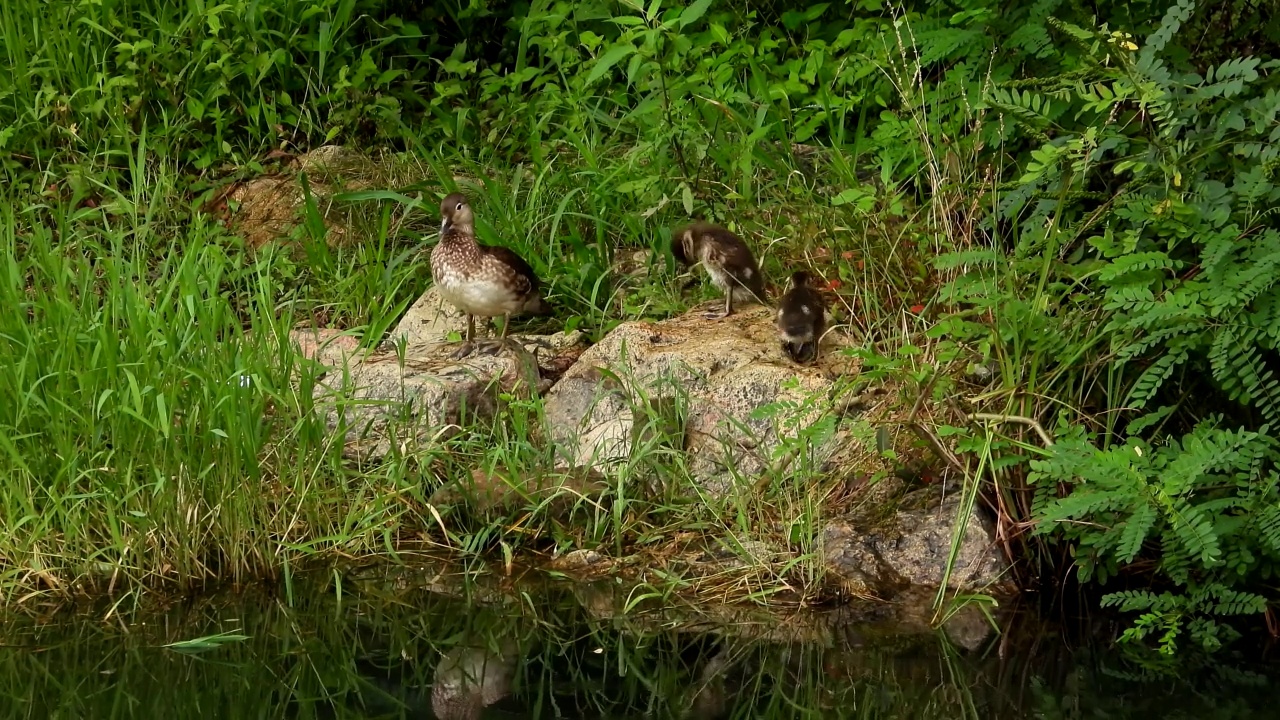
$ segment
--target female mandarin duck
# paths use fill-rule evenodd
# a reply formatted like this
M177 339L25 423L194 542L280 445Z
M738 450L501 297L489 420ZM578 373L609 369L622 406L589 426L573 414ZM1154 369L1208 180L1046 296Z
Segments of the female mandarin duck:
M442 296L467 315L468 325L465 343L454 355L460 359L474 351L475 317L489 318L503 316L504 322L499 344L506 343L511 315L540 314L547 311L547 305L541 296L539 280L528 263L515 252L505 247L484 245L477 242L474 230L474 217L469 203L462 194L454 193L445 197L441 204L442 223L440 240L431 253L431 269L433 278Z

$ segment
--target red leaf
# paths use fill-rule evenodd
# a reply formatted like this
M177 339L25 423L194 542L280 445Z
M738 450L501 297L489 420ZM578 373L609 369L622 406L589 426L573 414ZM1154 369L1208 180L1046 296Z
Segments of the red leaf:
M846 260L853 260L855 253L852 251L844 251L842 254L842 258Z
M926 307L922 304L915 304L909 308L912 313L919 314L923 312Z
M856 263L856 267L860 270L866 269L865 268L865 262L862 260L858 260Z
M827 288L834 291L839 289L842 284L840 280L836 279L831 279L827 284Z

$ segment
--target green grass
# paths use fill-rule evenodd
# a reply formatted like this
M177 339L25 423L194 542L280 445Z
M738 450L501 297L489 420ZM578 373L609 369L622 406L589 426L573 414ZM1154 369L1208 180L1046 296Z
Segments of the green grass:
M8 528L3 549L6 592L94 578L128 585L150 579L171 579L183 583L234 577L280 564L289 544L309 544L328 536L339 546L371 534L360 515L395 516L387 501L362 497L359 479L342 470L331 441L311 417L309 391L316 374L280 343L293 322L293 291L281 286L288 264L275 252L249 257L216 224L201 220L176 222L167 205L178 197L167 174L150 169L137 176L148 195L118 196L100 210L82 211L60 204L28 205L7 210L0 233L3 250L3 362L6 369L3 408L5 482L0 494Z
M840 321L869 348L888 350L928 327L910 307L927 302L937 282L926 269L932 243L896 187L875 189L848 149L830 148L821 183L761 125L725 130L735 145L704 160L696 178L662 177L676 169L671 155L648 156L663 135L644 138L596 111L565 119L563 128L514 125L508 144L533 152L535 161L505 161L502 153L407 133L408 150L380 160L363 187L329 195L311 193L290 239L254 249L200 209L226 179L256 175L281 123L294 129L291 143L320 142L368 101L339 92L333 53L352 63L362 45L316 43L350 8L332 1L289 34L272 29L303 6L281 1L237 21L206 8L91 9L8 3L0 14L3 46L18 81L0 100L0 118L12 121L7 172L16 180L0 189L0 505L7 532L0 536L0 589L8 605L28 601L33 594L189 588L279 575L314 559L382 555L420 541L503 557L522 550L601 546L618 555L675 553L681 533L721 538L747 562L745 570L700 581L668 575L675 588L764 601L785 589L804 599L821 585L815 547L826 489L813 468L799 467L721 502L703 497L660 432L619 472L604 504L581 503L571 523L557 521L541 506L482 522L438 516L426 501L434 489L479 467L503 466L525 474L550 468L550 452L539 440L539 404L513 404L490 426L374 464L351 465L312 404L317 367L299 357L284 339L291 328L310 325L345 329L372 348L430 282L425 260L436 224L436 198L460 186L473 197L481 240L507 244L526 257L545 282L558 315L524 326L537 332L576 327L596 339L627 319L669 317L715 294L705 282L685 294L666 248L672 228L687 220L683 188L693 187L707 216L731 224L755 245L768 278L779 288L793 267L810 266L834 289ZM621 289L611 269L622 251L650 250L650 281ZM795 553L793 563L757 567L741 543L763 537ZM863 188L859 200L832 205L832 188ZM347 228L340 243L326 242L326 220ZM224 159L237 166L225 179L208 170ZM171 81L159 87L134 82L150 72ZM94 95L103 73L123 80ZM674 198L648 205L655 187ZM318 172L306 186L337 180ZM71 16L85 32L60 29ZM655 476L663 492L640 490Z
M275 575L310 558L392 553L402 542L427 533L431 541L473 549L604 544L620 555L657 544L682 530L745 540L763 518L777 518L789 529L778 537L784 547L799 541L797 565L710 582L717 591L763 598L785 587L811 593L819 579L810 542L822 513L817 496L791 475L723 504L679 499L689 478L677 454L641 449L620 475L609 505L566 525L532 523L514 534L502 518L474 527L451 517L445 537L425 499L440 484L494 463L526 473L549 466L549 451L536 440L539 406L513 406L490 427L478 427L457 440L353 470L311 404L318 368L298 356L284 338L294 326L318 324L347 329L374 346L430 280L425 267L435 197L453 187L454 174L472 177L482 239L506 242L526 256L545 279L560 315L528 329L579 328L598 338L625 318L668 316L711 294L704 286L683 297L665 250L674 212L641 219L603 176L580 172L565 162L537 171L519 166L494 177L461 158L427 164L408 155L384 164L375 182L419 203L388 202L384 191L349 192L332 198L311 197L290 243L253 250L198 208L201 203L163 146L140 134L123 175L97 185L94 208L77 196L37 198L12 190L6 199L2 225L3 383L0 505L12 531L0 539L4 591L10 604L36 592L181 587ZM867 258L880 251L864 237L838 228L838 217L812 196L787 212L815 229L814 239L840 238L828 267L848 278L852 264L838 262L848 246ZM617 295L609 270L617 248L652 249L657 282ZM770 277L780 278L787 259L807 251L801 242L761 247ZM668 492L657 498L636 491L631 477L657 475ZM348 229L337 247L324 242L325 213ZM869 276L851 302L864 305L881 301ZM768 238L763 222L743 219L744 231Z

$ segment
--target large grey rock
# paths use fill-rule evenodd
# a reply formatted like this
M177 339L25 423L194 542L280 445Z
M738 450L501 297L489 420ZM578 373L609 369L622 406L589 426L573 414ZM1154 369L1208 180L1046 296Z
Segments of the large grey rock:
M521 349L504 349L492 354L475 354L461 361L450 358L457 345L407 346L402 360L398 352L383 352L372 355L355 364L333 369L316 386L314 393L317 410L323 414L330 429L336 429L345 420L345 454L374 459L386 455L395 446L402 449L454 435L465 424L487 421L493 417L502 394L528 398L536 389L539 379L537 366L531 354Z
M808 436L818 422L832 418L834 375L846 370L844 358L828 351L822 364L812 367L797 366L781 354L771 309L748 306L723 320L707 320L699 309L667 321L622 323L601 341L584 352L546 397L545 413L562 460L578 466L608 469L647 449L654 435L673 436L686 454L690 474L700 487L718 497L729 494L740 483L752 483L770 468L781 468L801 452L813 454L810 460L818 463L835 448L830 442Z
M828 523L823 532L823 558L828 580L834 581L852 595L888 597L910 587L940 587L945 580L948 588L957 591L990 590L1001 584L1008 567L994 540L993 528L977 508L967 513L963 512L960 492L945 494L939 489L930 487L908 493L886 508L881 502L869 503L863 509ZM963 534L951 573L946 577L946 568L956 528L963 524Z
M448 341L449 331L466 332L465 316L443 300L433 286L417 300L377 352L361 356L344 347L334 347L339 338L299 333L295 341L304 352L325 364L330 370L314 390L316 405L331 429L336 429L342 420L346 421L345 444L347 455L375 459L386 455L394 445L402 447L451 436L467 424L491 420L503 393L526 399L548 388L551 379L580 354L586 338L579 332L548 335L512 335L515 345L496 350L494 345L482 345L480 351L460 361L450 357L459 345ZM482 326L477 326L477 341L490 337Z
M409 345L425 345L445 342L447 335L451 332L465 333L467 325L465 314L446 301L433 285L417 299L410 307L390 335L388 342L397 343L402 340Z
M958 492L944 498L937 490L909 493L877 446L877 429L850 416L870 411L882 417L892 414L893 394L865 392L856 398L838 395L837 379L858 370L828 345L818 366L797 366L782 355L770 310L755 306L723 320L706 320L699 310L664 322L626 322L584 353L546 397L545 415L563 462L606 470L652 451L646 432L673 414L679 427L672 434L694 484L709 495L722 497L749 490L762 477L785 475L785 468L802 460L807 467L847 478L859 498L857 511L838 510L821 532L829 581L855 595L884 597L910 587L936 587L941 584L957 522L966 529L948 585L959 590L992 585L1008 568L994 545L992 527L976 513L961 517ZM889 431L887 439L900 464L913 454L911 434ZM869 477L890 477L866 488Z
M403 342L409 346L426 346L448 342L448 333L457 332L460 336L466 334L467 323L465 314L446 301L433 285L425 291L406 312L386 341L387 347ZM579 331L553 333L549 335L530 335L512 332L510 337L540 358L557 357L564 353L585 348L587 338ZM491 323L477 317L476 326L476 337L481 339L493 336L499 331L501 320Z

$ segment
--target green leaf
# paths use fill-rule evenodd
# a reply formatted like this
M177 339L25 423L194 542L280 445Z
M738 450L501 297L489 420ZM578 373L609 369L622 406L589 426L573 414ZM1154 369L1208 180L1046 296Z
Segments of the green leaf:
M228 644L248 640L250 636L227 632L175 642L160 646L178 652L193 653L216 649Z
M601 78L616 64L636 51L634 46L627 44L613 47L600 57L584 83L590 85Z
M703 17L712 4L710 0L697 0L681 12L678 20L679 28L683 29L697 21Z

